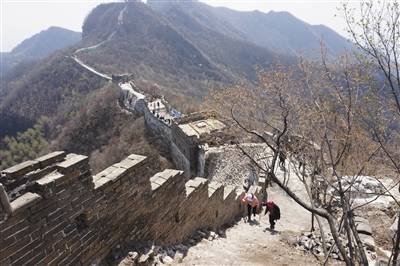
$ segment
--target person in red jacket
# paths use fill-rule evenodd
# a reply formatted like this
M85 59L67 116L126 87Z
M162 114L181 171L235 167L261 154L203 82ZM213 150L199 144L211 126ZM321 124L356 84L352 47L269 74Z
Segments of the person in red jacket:
M254 217L255 216L257 212L257 208L259 207L259 201L256 196L252 193L248 193L242 198L242 202L246 204L247 204L248 214L248 220L250 223L251 219L251 214L253 213Z
M269 217L270 229L273 230L274 230L275 226L275 220L279 220L280 218L280 209L273 201L269 200L270 201L267 201L262 205L266 206L265 215L269 212Z

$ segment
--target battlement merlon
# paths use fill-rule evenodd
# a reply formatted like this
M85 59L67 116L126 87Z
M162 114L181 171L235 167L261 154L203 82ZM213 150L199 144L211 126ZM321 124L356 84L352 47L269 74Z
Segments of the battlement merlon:
M5 177L6 178L11 178L13 179L26 174L30 172L35 170L44 168L56 162L58 162L62 160L66 155L67 154L63 151L56 151L38 158L34 160L29 160L13 166L2 171L1 170L1 175Z
M186 192L186 198L187 198L191 197L194 192L201 188L206 186L208 192L208 180L204 178L197 177L195 178L190 180L185 184Z
M150 178L151 186L152 191L154 192L174 181L175 178L183 179L183 171L172 169L165 169L165 170L156 174Z
M142 165L146 161L147 157L134 154L132 154L120 162L113 165L105 169L99 173L93 176L92 181L96 190L106 185L114 182L118 180L122 177L126 175L130 175L132 173Z
M37 202L41 200L42 198L40 195L36 193L28 192L22 195L16 199L10 202L10 201L6 192L3 185L0 182L0 202L3 210L9 215L14 215L19 212L28 208L33 205Z

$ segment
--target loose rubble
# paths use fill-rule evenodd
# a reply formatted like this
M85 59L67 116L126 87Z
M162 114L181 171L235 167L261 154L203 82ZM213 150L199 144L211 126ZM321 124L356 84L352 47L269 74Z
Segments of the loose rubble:
M322 238L321 236L316 234L316 233L311 232L309 233L303 233L299 236L297 237L297 241L296 245L298 249L311 252L317 255L323 255ZM326 240L326 247L328 251L332 249L330 256L335 259L341 260L341 256L338 249L335 245L334 239L330 233L328 233L325 238Z
M197 231L188 239L184 243L168 246L162 247L153 245L149 248L142 250L141 252L137 251L132 251L117 265L124 266L131 266L135 265L142 266L169 265L177 264L182 263L183 259L186 255L190 247L195 245L201 241L212 241L220 238L221 237L225 237L225 233L222 229L217 232L202 229Z
M313 232L303 233L297 237L296 246L299 249L306 252L310 252L318 256L324 256L322 241L322 237L318 234ZM359 236L364 246L368 260L372 263L375 263L378 259L375 246L375 242L372 236L361 232L359 232ZM326 243L326 247L330 257L337 260L343 260L338 248L335 244L335 242L331 234L329 232L325 237ZM343 237L339 236L345 247L348 253L348 243Z

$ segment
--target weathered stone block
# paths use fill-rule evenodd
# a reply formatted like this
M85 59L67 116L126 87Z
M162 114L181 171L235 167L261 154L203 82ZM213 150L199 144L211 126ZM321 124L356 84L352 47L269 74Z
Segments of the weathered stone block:
M26 237L22 239L14 244L9 246L1 247L0 255L1 255L0 260L4 259L2 258L7 258L11 256L17 252L22 248L31 242L31 240L29 236L26 236Z
M34 182L40 186L45 186L50 184L51 183L60 182L65 176L62 174L56 171L53 172Z
M103 186L109 182L114 182L126 174L127 170L124 168L118 167L116 163L115 165L112 166L107 168L93 177L94 188L96 189Z
M106 178L110 180L111 181L115 181L119 178L123 176L126 172L126 169L122 168L115 168L115 170L113 172L106 176Z
M10 203L11 205L12 211L12 215L20 211L26 210L26 209L40 201L42 198L41 196L35 193L27 192Z
M165 170L161 172L156 174L152 177L150 178L151 186L152 191L154 191L165 184L173 181L173 178L179 175L182 175L183 173L182 171L171 169L165 169Z
M145 161L147 157L139 155L132 154L127 157L127 158L116 164L114 166L123 168L130 171L131 170L140 165Z
M37 251L43 248L45 243L40 240L35 240L37 241L32 241L27 245L26 245L17 252L16 253L12 255L12 258L13 264L18 265L24 265L24 263L30 260L34 254L33 253L34 250Z
M372 229L370 225L366 223L356 222L357 233L358 231L361 234L372 235Z
M88 168L88 158L87 156L74 154L70 153L72 154L68 154L63 162L59 163L56 165L58 170L63 174L67 174L74 170L78 168L84 167Z
M366 219L360 216L354 216L354 219L355 223L362 223L369 224L369 221Z
M2 175L3 174L8 178L15 178L19 176L21 176L32 171L32 170L36 169L40 166L39 162L32 160L28 161L21 163L6 169L2 171Z
M223 185L220 183L214 182L210 182L208 185L208 194L210 199L214 194L217 191L221 189L223 189Z
M26 263L26 265L40 265L39 261L40 262L43 258L44 259L46 255L44 251L40 251L38 252L34 252L32 256L30 258Z
M40 168L43 168L60 161L65 158L66 154L64 151L56 151L51 153L40 157L34 160L40 163Z
M2 239L6 239L19 231L24 229L27 227L29 227L29 223L26 219L19 221L18 223L14 223L3 226L2 227L0 233L1 233L1 237Z
M226 185L224 188L224 195L223 199L225 200L231 196L231 194L237 193L236 192L236 187L231 185Z
M362 243L366 246L366 248L372 251L375 251L375 242L373 237L369 235L363 234L359 234L360 239Z
M199 187L203 186L203 185L207 184L208 180L203 178L196 177L195 179L190 180L185 184L186 190L186 196L188 197L194 191Z

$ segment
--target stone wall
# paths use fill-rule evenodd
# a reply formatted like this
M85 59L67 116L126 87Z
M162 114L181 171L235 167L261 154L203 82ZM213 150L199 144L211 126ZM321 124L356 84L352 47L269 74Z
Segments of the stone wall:
M240 203L241 192L231 186L225 187L217 183L209 183L207 179L197 178L185 182L182 171L169 169L153 174L151 170L151 162L144 156L132 155L92 177L87 156L58 152L8 169L1 173L0 182L6 183L5 188L0 184L0 265L88 265L101 262L113 247L130 245L141 246L151 241L159 245L180 243L196 230L203 228L215 229L243 214L244 210ZM28 182L21 185L16 185L23 180Z
M137 112L143 115L145 119L146 126L150 133L155 136L161 137L165 146L166 146L168 149L171 141L171 131L170 124L156 116L149 108L149 103L146 98L137 98L142 94L138 92L133 93L134 89L137 89L133 82L130 88L133 90L127 90L121 89L120 101L125 109L132 112L132 111Z
M171 142L170 149L170 151L171 157L176 168L177 167L179 169L184 171L185 177L190 178L191 176L191 166L190 162L181 151L175 143L176 142Z
M214 132L211 134L205 134L199 139L194 136L187 136L178 125L182 124L217 117L216 112L201 112L193 113L176 118L172 117L170 113L170 107L167 101L163 97L159 98L142 94L138 91L133 81L129 81L129 85L120 85L121 89L121 94L120 101L122 105L126 110L131 111L138 112L144 116L146 127L151 135L160 137L162 145L170 151L171 158L176 168L183 170L186 178L190 178L194 176L205 176L206 154L209 144L217 146L232 142L232 137L223 132Z
M164 121L156 117L149 109L147 105L146 106L143 110L146 126L152 134L156 136L161 137L165 146L169 148L169 147L171 140L171 130L170 125L169 125Z

